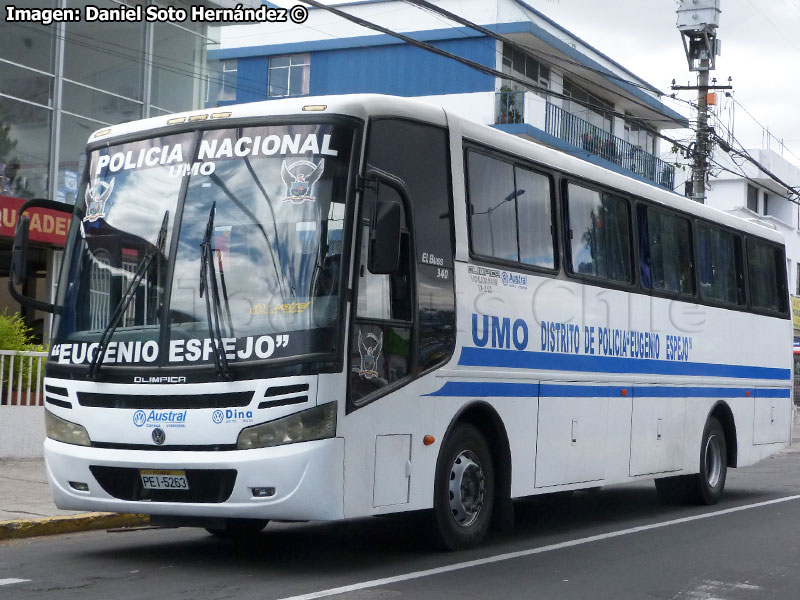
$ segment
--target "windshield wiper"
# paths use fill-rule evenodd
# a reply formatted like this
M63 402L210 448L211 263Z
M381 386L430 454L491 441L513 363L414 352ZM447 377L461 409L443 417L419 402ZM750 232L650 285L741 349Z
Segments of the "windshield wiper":
M205 302L209 336L213 342L212 352L217 373L229 378L231 373L224 347L220 324L221 320L219 292L217 284L216 271L212 254L213 250L212 243L216 205L216 200L212 204L201 245L201 266L199 290L201 299L205 292ZM211 281L209 286L208 277L210 271Z
M165 211L155 246L148 252L140 264L125 290L100 338L97 349L90 364L87 377L91 379L95 379L102 363L109 343L121 319L137 290L153 259L156 255L161 256L165 242L168 223L169 211Z

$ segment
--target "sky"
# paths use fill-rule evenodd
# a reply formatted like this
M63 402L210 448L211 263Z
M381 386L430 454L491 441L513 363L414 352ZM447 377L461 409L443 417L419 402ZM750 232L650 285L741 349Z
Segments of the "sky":
M767 137L744 109L787 146L783 157L800 167L800 119L797 114L800 103L800 6L800 0L721 0L720 25L717 34L722 41L722 55L717 58L716 70L711 73L723 85L731 76L735 98L742 105L735 107L733 123L734 136L747 148L769 148L781 154L780 143L772 138L767 147ZM665 93L671 93L670 87L673 77L679 85L696 84L696 74L689 71L676 21L677 0L528 0L530 5ZM722 123L729 124L731 101L721 98L719 109ZM666 99L665 103L688 116L686 105ZM677 96L685 100L696 100L696 92L682 91Z

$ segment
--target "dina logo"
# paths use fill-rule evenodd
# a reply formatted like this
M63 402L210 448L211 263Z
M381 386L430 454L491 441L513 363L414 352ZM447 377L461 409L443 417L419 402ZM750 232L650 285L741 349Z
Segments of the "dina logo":
M367 334L366 341L362 338L362 334L359 329L358 347L361 358L361 368L358 374L366 379L378 378L377 365L382 347L383 339L383 333L380 334L380 338L372 333Z
M83 219L84 222L94 222L101 218L106 218L105 209L107 201L114 187L115 178L112 178L110 182L96 181L92 184L88 184L85 192L86 208L86 215Z
M288 166L284 159L281 168L281 177L285 186L285 195L282 202L289 202L295 204L300 204L307 201L313 203L316 199L314 193L316 184L322 175L324 170L324 158L316 166L313 162L304 160L297 161Z
M147 414L142 410L137 410L133 415L133 422L136 427L142 427L147 420Z

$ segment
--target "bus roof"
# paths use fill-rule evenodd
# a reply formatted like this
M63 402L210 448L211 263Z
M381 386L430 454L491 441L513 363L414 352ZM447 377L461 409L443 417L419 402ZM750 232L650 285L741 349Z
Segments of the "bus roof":
M690 200L675 193L603 168L566 153L460 117L434 105L411 98L374 94L343 95L291 98L230 105L189 111L124 123L94 131L88 142L111 142L115 138L158 130L162 136L166 127L213 121L223 127L226 120L264 116L307 115L313 114L328 115L334 114L352 116L366 121L369 117L382 116L403 117L442 126L455 126L464 138L548 167L622 191L738 230L781 243L785 240L780 232L720 210Z

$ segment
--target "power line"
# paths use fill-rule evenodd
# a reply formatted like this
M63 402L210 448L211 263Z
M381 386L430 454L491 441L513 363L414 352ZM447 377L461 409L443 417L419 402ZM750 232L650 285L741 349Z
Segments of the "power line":
M770 132L768 127L765 126L740 103L733 94L726 94L734 103L736 105L740 108L760 127L767 133L768 137L772 138L785 150L797 159L800 160L800 158L786 146L783 141Z
M623 119L627 116L623 113L609 110L605 107L588 102L576 99L570 96L550 90L541 86L533 84L526 80L511 74L507 74L478 62L465 58L416 39L343 11L332 6L326 5L316 0L301 0L302 2L327 11L366 28L397 38L411 45L458 62L485 74L515 82L532 91L557 98L565 99L609 115L618 116ZM678 123L673 118L643 118L639 120L646 121Z
M614 79L638 88L657 93L660 96L664 96L652 87L628 80L607 70L596 69L575 61L536 49L529 45L518 42L447 10L437 6L427 0L403 0L407 3L437 15L443 16L450 20L468 27L515 49L524 54L530 54L539 60L543 56L596 73L608 79ZM619 94L618 92L577 73L570 71L569 76L587 82L613 95ZM652 120L645 117L634 117L623 113L622 117L626 122L642 123L646 120ZM626 98L629 102L647 110L654 110L652 107L641 101L631 98ZM619 114L604 109L603 112L607 114ZM671 122L683 125L678 121L671 118ZM505 55L495 49L495 54ZM575 101L570 95L570 101Z
M538 58L544 57L567 64L578 67L597 74L609 79L613 79L657 94L663 95L651 86L630 80L606 70L598 69L556 54L543 51L526 44L518 42L464 18L452 12L437 6L427 0L403 0L407 3L440 15L480 32L488 36L503 42L521 51L529 53ZM608 91L613 93L612 90L599 86Z

